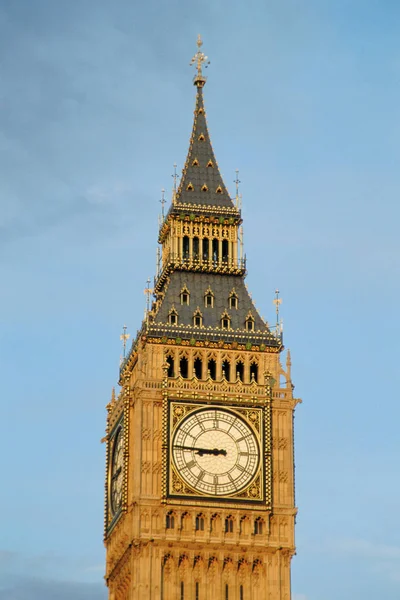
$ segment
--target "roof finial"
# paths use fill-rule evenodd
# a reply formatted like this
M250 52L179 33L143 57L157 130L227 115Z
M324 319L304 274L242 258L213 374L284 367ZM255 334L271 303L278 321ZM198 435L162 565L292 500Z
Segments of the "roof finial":
M120 336L120 340L122 341L123 345L123 356L121 356L120 360L121 364L126 357L126 349L127 341L129 340L130 336L131 335L127 333L127 327L125 324L123 327L123 332Z
M202 66L204 62L206 69L210 63L207 56L201 51L201 47L203 44L200 33L197 39L198 50L193 57L189 66L196 65L197 73L193 80L194 85L198 87L203 87L206 82L206 77L202 73Z
M239 179L239 170L237 169L235 170L236 176L236 180L235 178L234 182L236 186L236 206L239 210L240 206L240 201L239 188L239 184L241 183Z
M282 302L282 300L279 296L279 289L275 289L275 298L273 301L276 307L276 336L279 337L279 333L281 333L283 328L282 325L282 321L280 324L279 317L279 307Z
M161 190L162 196L160 200L160 201L162 208L162 217L164 220L165 215L164 211L164 207L166 203L165 196L165 189L163 189Z
M173 180L174 178L173 193L173 204L175 204L176 195L177 189L177 180L179 177L179 175L177 173L177 165L175 162L173 166L174 168L174 173L172 174Z

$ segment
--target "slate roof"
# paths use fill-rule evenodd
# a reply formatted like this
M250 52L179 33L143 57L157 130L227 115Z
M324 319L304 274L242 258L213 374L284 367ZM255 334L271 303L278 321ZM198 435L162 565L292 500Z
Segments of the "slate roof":
M179 204L204 205L218 207L235 208L221 176L211 143L207 125L203 96L203 88L198 85L197 90L193 128L187 157L179 187L176 194L175 208L179 210ZM205 186L207 187L207 191L203 191ZM193 186L192 190L187 188Z
M220 327L222 314L226 311L231 319L231 330L240 329L245 330L245 322L250 310L255 321L255 330L266 331L266 325L260 316L252 301L245 285L244 277L202 273L196 273L176 271L170 275L170 281L165 290L165 296L154 320L154 324L169 323L168 315L173 306L178 314L178 325L193 325L193 316L198 306L202 314L204 327ZM204 295L210 287L214 295L214 307L205 307ZM180 292L186 286L190 294L190 305L181 305ZM229 296L234 288L238 299L238 309L229 308Z

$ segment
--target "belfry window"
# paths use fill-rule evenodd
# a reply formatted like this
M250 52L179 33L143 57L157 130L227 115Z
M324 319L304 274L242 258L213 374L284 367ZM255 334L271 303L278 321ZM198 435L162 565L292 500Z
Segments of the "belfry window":
M254 362L250 364L250 381L253 381L258 382L258 364Z
M197 357L194 361L193 366L194 374L197 379L202 379L202 370L203 364L201 358Z
M244 373L244 365L242 361L238 361L236 364L236 377L242 381L243 383Z
M168 365L168 369L167 376L170 377L174 377L174 358L171 356L167 356L166 358L166 362Z
M216 362L214 359L210 359L208 362L208 372L211 379L214 380L216 379Z
M230 370L231 372L231 366L229 361L228 360L224 360L222 364L222 371L223 375L227 381L230 381L231 379L231 375Z
M186 357L182 357L179 364L180 370L180 374L182 378L188 378L188 360Z

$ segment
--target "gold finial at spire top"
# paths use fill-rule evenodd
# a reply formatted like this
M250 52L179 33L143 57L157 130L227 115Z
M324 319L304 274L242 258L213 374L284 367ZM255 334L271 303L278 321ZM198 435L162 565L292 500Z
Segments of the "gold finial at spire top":
M194 78L193 83L199 87L203 87L206 81L206 77L203 76L202 69L203 63L206 69L210 63L207 56L201 51L201 47L203 44L200 33L197 39L198 50L193 57L189 66L196 65L197 73Z

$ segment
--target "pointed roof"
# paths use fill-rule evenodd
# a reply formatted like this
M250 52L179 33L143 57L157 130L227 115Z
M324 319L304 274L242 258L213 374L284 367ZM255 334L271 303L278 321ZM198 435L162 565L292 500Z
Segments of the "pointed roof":
M196 100L192 133L188 152L179 187L174 198L174 204L178 209L180 204L187 204L236 209L230 197L219 170L215 157L208 130L203 97L203 88L207 80L202 74L202 64L207 61L207 57L199 50L202 44L200 36L197 43L199 49L192 60L192 64L197 63L197 72L194 78L194 84L197 88Z

